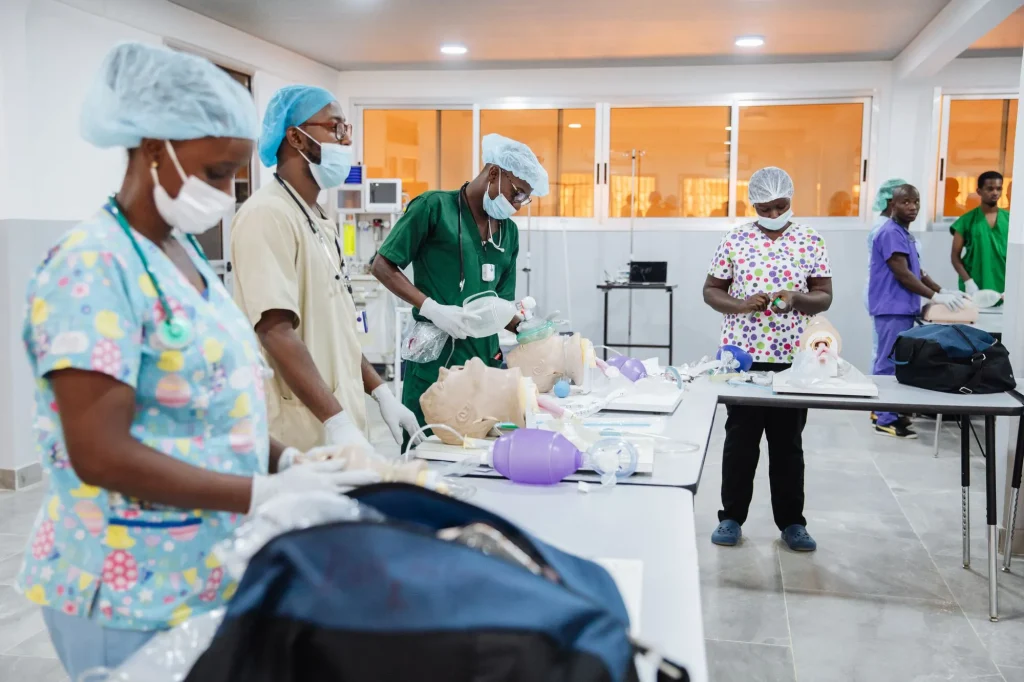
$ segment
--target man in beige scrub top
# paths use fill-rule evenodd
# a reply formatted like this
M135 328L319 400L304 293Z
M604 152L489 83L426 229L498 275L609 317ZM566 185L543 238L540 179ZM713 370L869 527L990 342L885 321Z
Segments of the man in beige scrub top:
M271 435L302 449L324 444L368 446L363 393L372 395L396 441L402 442L403 430L411 432L418 428L415 416L396 399L361 352L356 312L339 244L337 228L316 202L319 192L342 185L352 164L351 129L332 93L312 86L289 86L277 91L267 106L259 142L260 161L267 167L277 166L274 177L251 196L235 216L231 230L231 260L234 270L234 299L253 324L275 376L266 384Z

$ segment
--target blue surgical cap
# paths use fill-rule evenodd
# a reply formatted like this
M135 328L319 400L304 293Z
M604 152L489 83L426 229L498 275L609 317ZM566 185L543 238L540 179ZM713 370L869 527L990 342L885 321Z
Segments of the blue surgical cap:
M872 211L879 212L884 211L888 203L893 198L894 190L908 182L900 178L892 178L883 183L880 187L876 196L875 201L872 207Z
M258 116L251 96L247 90L220 69L204 58L142 43L129 42L117 45L106 57L85 99L80 118L80 131L85 140L101 148L114 147L137 148L143 138L167 140L188 140L209 137L230 137L256 140L258 133Z
M271 98L264 116L259 144L259 154L261 162L268 168L277 164L277 153L288 128L304 123L324 107L336 101L335 95L322 88L304 85L291 85L280 89Z
M526 182L533 188L532 196L544 197L549 193L549 185L548 174L530 148L522 143L494 133L482 137L482 155L484 164L494 164Z

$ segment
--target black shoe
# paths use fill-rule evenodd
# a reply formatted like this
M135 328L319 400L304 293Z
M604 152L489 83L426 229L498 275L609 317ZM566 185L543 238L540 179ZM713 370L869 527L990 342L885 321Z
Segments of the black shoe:
M885 426L875 424L875 432L879 434L900 439L905 439L910 440L919 438L917 433L910 429L897 422Z
M909 429L912 425L912 420L909 415L900 415L896 423L906 429ZM873 410L870 414L871 424L877 425L878 418L877 414Z

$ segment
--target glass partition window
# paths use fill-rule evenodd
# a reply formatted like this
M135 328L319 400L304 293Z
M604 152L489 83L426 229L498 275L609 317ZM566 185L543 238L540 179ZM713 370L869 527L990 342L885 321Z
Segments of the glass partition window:
M535 198L530 205L530 214L536 216L594 217L595 157L595 108L580 109L482 110L480 114L480 138L491 133L497 133L524 143L530 147L548 173L550 185L549 196Z
M792 207L796 217L850 217L859 215L863 154L862 145L865 108L864 103L839 103L755 106L742 106L739 113L739 134L737 154L737 215L754 217L757 213L747 203L749 179L756 170L768 166L777 166L787 171L793 180L795 190Z
M367 178L401 178L404 191L410 200L428 190L445 189L456 189L472 177L472 110L396 110L368 109L363 111L363 132L362 158Z
M730 106L700 107L611 108L609 126L610 142L608 176L609 215L616 218L643 217L726 217L728 213L730 156Z
M944 217L957 217L981 204L977 192L977 178L981 173L994 170L1004 175L1004 192L998 206L1009 209L1012 192L1012 178L1018 99L989 99L949 100L947 147L942 170L943 196L942 205L936 213Z

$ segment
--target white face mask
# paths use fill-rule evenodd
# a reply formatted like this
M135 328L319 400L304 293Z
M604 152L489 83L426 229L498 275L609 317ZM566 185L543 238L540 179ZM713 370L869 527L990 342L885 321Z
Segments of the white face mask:
M769 218L758 216L756 223L768 231L776 231L782 229L786 224L790 222L793 215L792 209L789 210L775 218Z
M213 187L195 176L186 176L169 141L164 140L171 159L183 183L176 197L172 198L162 186L159 181L155 165L150 170L154 185L154 200L158 212L166 223L182 232L192 234L202 234L218 224L235 204L234 197Z

